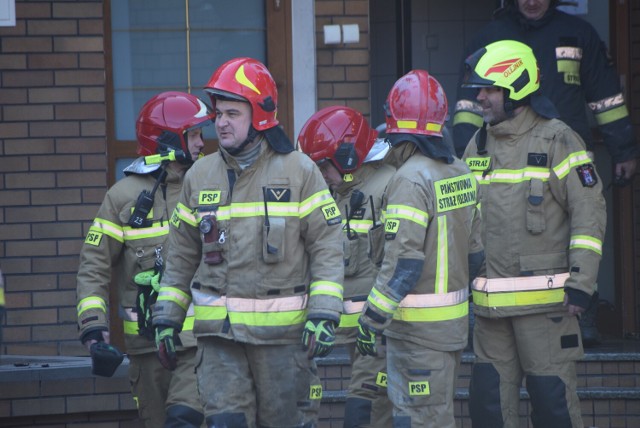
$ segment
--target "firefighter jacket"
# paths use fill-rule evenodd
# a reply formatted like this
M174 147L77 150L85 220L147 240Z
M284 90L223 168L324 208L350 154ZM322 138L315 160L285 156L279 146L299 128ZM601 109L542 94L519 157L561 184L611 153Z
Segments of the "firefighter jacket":
M277 153L263 140L260 153L254 163L244 169L222 149L197 161L187 173L180 200L172 219L167 264L162 280L160 293L154 309L154 325L180 326L188 304L192 299L195 309L195 336L217 336L249 344L292 344L300 342L306 319L328 319L338 323L342 309L343 256L340 213L318 168L308 157L299 152Z
M468 322L469 254L483 252L479 237L480 220L477 204L477 182L465 164L455 157L450 164L423 155L413 143L401 142L393 147L385 160L398 167L396 174L390 180L384 195L385 231L384 259L360 321L369 327L390 337L407 341L439 351L453 351L462 349L467 345Z
M537 59L540 72L541 93L554 103L562 120L580 135L587 145L588 150L592 150L592 133L585 103L593 114L613 162L617 163L637 157L640 149L635 143L632 126L619 84L619 78L605 47L594 28L584 20L551 7L544 17L536 21L526 20L514 7L508 7L477 35L467 50L465 56L493 42L504 39L511 39L523 42L531 47ZM461 156L472 135L483 122L481 111L475 97L477 91L472 88L461 88L459 84L458 100L455 107L454 120L454 138L457 155ZM460 74L460 84L464 75L463 69Z
M463 157L473 171L480 184L486 271L472 286L474 307L478 315L489 317L503 317L561 310L566 291L570 303L586 308L589 302L589 296L594 292L606 223L606 214L601 182L579 136L564 123L556 119L544 119L527 106L513 118L487 128L486 154L479 153L475 138L469 145Z
M378 270L373 261L381 262L384 228L381 222L382 196L387 183L395 171L394 167L379 161L363 163L359 169L352 173L352 180L344 182L332 193L341 211L344 255L344 291L343 312L337 333L337 343L354 342L357 334L358 320L368 295L374 283ZM354 200L355 206L350 202Z
M142 228L133 228L127 224L141 191L151 191L156 181L157 173L140 175L132 174L120 180L109 189L88 232L80 254L80 263L77 278L77 313L81 339L89 331L109 329L108 318L109 287L112 282L117 288L119 306L118 311L123 323L127 353L133 354L155 352L155 342L138 334L138 315L135 310L139 286L133 281L136 274L153 269L159 256L166 260L166 241L169 230L169 218L177 203L184 173L167 168L167 176L163 184L159 186L154 196L153 206L147 217L147 221ZM191 332L193 317L189 316L180 337L184 347L195 346L195 339Z

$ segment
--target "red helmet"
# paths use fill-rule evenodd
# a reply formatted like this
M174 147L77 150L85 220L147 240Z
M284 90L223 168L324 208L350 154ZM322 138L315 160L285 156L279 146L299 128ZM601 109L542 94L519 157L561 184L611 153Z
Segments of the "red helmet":
M252 108L252 125L258 132L277 126L279 122L276 118L278 97L276 84L267 68L260 62L254 59L244 57L230 60L219 67L211 77L204 89L210 96L214 110L217 98L249 102Z
M335 167L343 174L355 171L361 165L376 139L378 132L370 127L367 121L360 112L348 107L340 106L331 106L320 110L310 117L304 125L298 137L298 142L303 152L310 156L313 161L317 163L327 159L331 160Z
M408 133L442 137L442 129L447 117L448 103L444 90L438 81L425 70L413 70L396 81L388 95L385 106L387 133Z
M141 109L136 124L136 131L138 143L137 153L142 156L153 155L162 150L173 149L182 151L185 155L190 156L186 137L188 131L211 124L215 117L212 111L199 99L195 96L187 93L172 91L161 93L148 100Z

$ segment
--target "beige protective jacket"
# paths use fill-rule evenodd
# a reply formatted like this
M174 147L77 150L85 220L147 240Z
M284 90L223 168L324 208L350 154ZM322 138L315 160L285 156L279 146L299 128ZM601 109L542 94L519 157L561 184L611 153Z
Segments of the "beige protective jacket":
M561 121L545 119L537 114L528 106L513 118L487 128L486 154L478 154L476 139L472 139L463 157L476 176L480 185L483 225L483 238L486 256L486 273L473 284L473 300L477 315L488 317L500 317L556 311L562 308L565 290L571 303L587 308L590 296L594 291L602 249L606 220L605 202L602 193L602 183L580 137Z
M385 191L385 234L384 259L374 287L365 306L362 321L388 336L440 351L453 351L463 349L467 342L468 322L469 255L482 253L482 247L479 237L480 220L477 208L477 182L465 164L457 158L450 164L424 156L413 143L403 142L393 147L385 160L399 167Z
M277 153L263 140L260 154L252 165L242 170L234 158L220 151L198 160L187 173L179 203L172 220L166 269L162 279L160 295L154 309L154 325L181 326L188 303L192 300L195 308L194 332L197 337L213 335L253 344L291 344L300 342L304 324L308 318L330 319L338 323L342 309L343 257L340 213L316 165L301 152Z
M176 206L184 174L167 168L168 174L164 185L160 186L155 194L153 208L147 218L149 222L148 227L132 228L127 224L140 194L143 190L151 191L156 181L155 177L151 174L140 175L132 174L120 180L109 189L95 218L88 232L80 254L80 262L77 278L78 321L80 337L92 330L109 328L108 303L111 283L116 284L119 304L118 313L123 320L125 336L125 345L128 353L137 354L155 351L155 342L138 335L137 315L134 311L139 286L133 281L136 274L154 269L158 253L166 261L166 241L169 230L169 218ZM187 321L180 338L185 347L195 346L195 339L191 331L192 315Z
M374 263L382 260L372 261L380 251L376 251L384 234L384 230L381 218L382 210L382 197L388 181L395 172L394 167L381 161L363 163L360 168L352 173L353 181L344 182L332 193L341 212L343 229L344 265L345 272L343 312L340 322L340 328L337 332L337 343L355 342L355 338L357 334L358 318L361 313L368 295L375 281L378 270ZM360 205L352 210L350 202L354 192L362 192L362 197ZM349 213L349 220L347 225L347 213Z

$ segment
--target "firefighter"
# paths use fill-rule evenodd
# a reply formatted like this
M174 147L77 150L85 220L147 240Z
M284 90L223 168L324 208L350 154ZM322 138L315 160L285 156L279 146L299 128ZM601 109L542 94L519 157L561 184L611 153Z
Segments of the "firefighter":
M387 355L388 395L393 403L393 427L421 426L426 427L451 428L456 427L453 408L456 374L462 351L467 344L469 277L475 274L483 258L479 234L480 219L477 207L477 183L467 166L457 158L443 141L442 131L447 115L447 98L439 82L425 70L414 70L397 80L388 95L385 105L387 136L392 148L384 160L399 168L388 184L383 199L383 209L385 213L384 258L378 275L359 319L358 350L364 355L376 355L381 333L386 337Z
M267 68L254 58L236 58L225 63L216 70L205 87L216 112L215 126L219 141L219 152L205 157L188 172L169 236L169 254L153 319L160 353L170 355L173 334L181 328L188 302L192 301L195 308L195 333L198 341L199 361L197 368L198 385L208 426L251 427L261 426L310 427L316 425L322 390L313 358L328 355L335 343L335 329L342 313L343 274L340 212L315 164L306 156L296 150L276 120L278 102L276 85Z
M358 325L357 321L375 279L382 252L382 246L370 247L369 242L380 244L384 228L380 221L381 215L382 193L396 168L382 162L389 149L388 143L383 139L376 139L378 132L371 128L361 113L351 108L342 106L331 106L318 111L304 125L298 138L299 147L317 164L341 211L344 255L344 292L343 311L336 337L336 344L346 345L352 362L351 378L344 411L344 427L375 427L386 428L391 426L391 403L388 399L386 387L386 359L383 347L379 347L377 356L363 356L354 351Z
M605 45L594 28L584 20L556 9L559 0L506 0L504 8L498 10L494 19L476 35L466 50L466 56L495 41L509 39L521 41L532 48L538 61L541 74L541 93L551 100L559 111L560 119L578 133L585 142L588 150L593 150L593 138L586 107L592 112L614 165L615 182L621 184L628 182L636 171L636 159L640 153L640 147L636 144L631 123L621 90L619 78ZM474 133L483 123L482 112L471 89L460 87L455 108L454 121L454 142L457 154L461 156ZM464 64L460 74L460 83L464 77Z
M474 428L519 427L519 392L524 377L531 402L531 420L534 427L583 427L576 387L575 361L584 355L577 318L588 306L595 286L606 223L606 214L601 182L583 141L569 126L554 117L558 115L551 103L539 94L539 69L531 48L517 41L507 40L489 44L468 57L465 86L476 90L485 123L465 150L464 159L476 175L480 186L486 266L472 286L475 313L474 342L476 361L473 367L470 391L470 413Z
M173 372L165 370L156 356L156 350L150 315L151 304L157 295L157 282L166 259L166 241L169 231L170 216L176 206L185 172L200 155L203 147L202 128L212 123L214 116L208 107L194 95L178 92L164 92L148 100L140 111L136 124L139 158L124 170L126 176L109 189L89 230L80 254L80 264L77 277L78 319L81 340L88 348L96 342L109 342L108 300L110 282L117 284L119 311L123 319L125 346L130 361L129 376L140 417L147 427L199 427L204 419L196 388L195 367L196 342L192 332L193 316L186 318L176 351L181 356ZM94 361L94 370L101 370Z

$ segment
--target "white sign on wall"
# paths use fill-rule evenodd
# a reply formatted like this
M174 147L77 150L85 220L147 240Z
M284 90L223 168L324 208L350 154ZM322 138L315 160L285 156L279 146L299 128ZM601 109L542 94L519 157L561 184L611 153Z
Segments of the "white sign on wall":
M16 26L15 4L15 0L0 0L0 26Z
M560 6L557 8L567 13L575 15L588 15L588 0L572 0L574 1L565 2L569 4Z

